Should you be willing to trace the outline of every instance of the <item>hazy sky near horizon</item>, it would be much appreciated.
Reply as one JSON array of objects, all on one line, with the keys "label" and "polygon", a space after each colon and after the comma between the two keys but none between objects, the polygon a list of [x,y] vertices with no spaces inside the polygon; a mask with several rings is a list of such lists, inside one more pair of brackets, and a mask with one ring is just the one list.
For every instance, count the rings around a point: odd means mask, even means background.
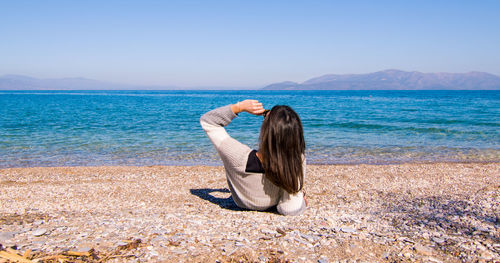
[{"label": "hazy sky near horizon", "polygon": [[325,74],[365,73],[388,69],[428,72],[456,72],[483,71],[500,75],[500,1],[448,1],[444,0],[400,1],[155,1],[19,1],[0,1],[0,75],[17,74],[43,78],[82,77],[121,83],[152,85],[256,87],[287,80],[300,82]]}]

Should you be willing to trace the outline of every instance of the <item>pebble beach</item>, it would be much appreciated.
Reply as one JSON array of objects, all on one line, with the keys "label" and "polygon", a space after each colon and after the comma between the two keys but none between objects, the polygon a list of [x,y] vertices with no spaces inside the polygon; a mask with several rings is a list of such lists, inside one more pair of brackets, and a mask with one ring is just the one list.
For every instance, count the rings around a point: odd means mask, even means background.
[{"label": "pebble beach", "polygon": [[292,217],[281,216],[272,210],[263,212],[242,210],[235,205],[228,190],[223,167],[203,166],[158,166],[136,167],[122,166],[9,168],[0,170],[0,262],[9,262],[19,256],[21,262],[233,262],[500,262],[500,163],[414,163],[391,165],[311,165],[307,167],[305,188],[308,208],[303,215]]}]

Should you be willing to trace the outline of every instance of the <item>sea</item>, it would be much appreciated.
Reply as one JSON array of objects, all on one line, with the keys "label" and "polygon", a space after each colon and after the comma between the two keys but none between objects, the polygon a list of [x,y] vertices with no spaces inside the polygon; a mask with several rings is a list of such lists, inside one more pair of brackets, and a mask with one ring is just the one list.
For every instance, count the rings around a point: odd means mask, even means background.
[{"label": "sea", "polygon": [[[0,168],[19,167],[86,166],[214,165],[222,165],[217,153],[199,123],[200,116],[212,109],[247,99],[258,99],[268,110],[275,105],[290,105],[302,119],[306,143],[306,156],[309,164],[381,164],[447,162],[500,162],[500,91],[268,91],[258,90],[182,91],[103,91],[0,91]],[[259,133],[263,117],[242,113],[225,128],[231,136],[257,150]]]}]

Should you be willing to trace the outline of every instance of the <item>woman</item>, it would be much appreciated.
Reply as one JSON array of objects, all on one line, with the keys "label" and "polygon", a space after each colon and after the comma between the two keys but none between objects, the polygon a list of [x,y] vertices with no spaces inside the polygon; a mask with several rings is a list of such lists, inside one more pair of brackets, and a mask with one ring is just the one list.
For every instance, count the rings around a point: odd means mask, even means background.
[{"label": "woman", "polygon": [[[263,105],[256,100],[247,100],[234,104],[221,107],[205,113],[200,120],[201,125],[216,148],[223,162],[226,172],[227,181],[234,201],[239,207],[254,210],[266,210],[276,205],[278,212],[284,215],[300,215],[306,208],[306,203],[302,191],[305,173],[305,144],[302,126],[299,116],[289,106],[275,106],[269,111],[264,110]],[[259,143],[259,151],[253,150],[229,136],[224,128],[241,112],[247,112],[254,115],[264,115],[264,120],[261,127]]]}]

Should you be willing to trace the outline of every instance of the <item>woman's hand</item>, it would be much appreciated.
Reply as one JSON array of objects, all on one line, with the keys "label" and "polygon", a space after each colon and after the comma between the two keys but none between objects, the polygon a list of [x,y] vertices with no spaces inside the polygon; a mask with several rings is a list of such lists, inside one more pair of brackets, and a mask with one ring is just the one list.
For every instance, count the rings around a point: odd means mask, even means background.
[{"label": "woman's hand", "polygon": [[264,111],[264,109],[261,103],[256,100],[245,100],[232,105],[231,104],[231,108],[233,112],[233,113],[237,114],[244,111],[254,115],[261,115]]}]

